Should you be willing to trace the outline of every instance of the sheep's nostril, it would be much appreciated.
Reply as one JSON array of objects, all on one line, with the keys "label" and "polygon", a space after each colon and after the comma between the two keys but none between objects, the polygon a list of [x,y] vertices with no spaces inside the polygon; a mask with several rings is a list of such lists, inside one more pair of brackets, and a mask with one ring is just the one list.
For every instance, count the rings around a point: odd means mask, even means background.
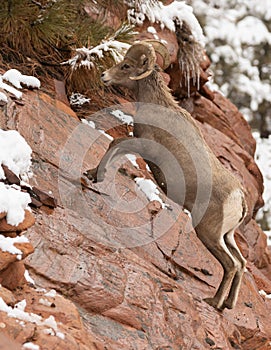
[{"label": "sheep's nostril", "polygon": [[105,76],[105,72],[104,71],[101,75],[101,79],[102,78]]}]

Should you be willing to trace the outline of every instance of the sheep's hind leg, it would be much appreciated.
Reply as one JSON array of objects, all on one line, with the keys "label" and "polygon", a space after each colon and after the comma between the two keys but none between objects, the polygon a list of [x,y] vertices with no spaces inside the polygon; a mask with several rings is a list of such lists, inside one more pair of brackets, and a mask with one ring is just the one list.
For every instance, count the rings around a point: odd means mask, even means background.
[{"label": "sheep's hind leg", "polygon": [[234,230],[229,231],[225,236],[225,241],[228,248],[231,252],[234,257],[238,260],[239,264],[239,266],[232,283],[228,297],[224,302],[223,306],[229,309],[231,309],[235,307],[237,301],[242,279],[246,264],[246,261],[242,255],[235,241],[234,236]]},{"label": "sheep's hind leg", "polygon": [[218,241],[210,241],[199,237],[207,248],[216,258],[220,262],[222,266],[224,271],[222,280],[216,293],[213,298],[208,298],[204,299],[207,303],[219,309],[224,309],[224,302],[227,297],[227,293],[231,285],[237,270],[238,265],[238,261],[236,259],[231,253],[225,243],[223,237]]}]

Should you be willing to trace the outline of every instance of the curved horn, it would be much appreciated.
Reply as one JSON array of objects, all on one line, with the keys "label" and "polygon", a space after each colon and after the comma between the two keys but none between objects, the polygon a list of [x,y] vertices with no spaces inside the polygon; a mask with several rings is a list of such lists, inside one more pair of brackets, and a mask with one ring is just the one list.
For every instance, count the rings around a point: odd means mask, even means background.
[{"label": "curved horn", "polygon": [[142,41],[152,45],[155,51],[161,55],[163,59],[163,65],[162,69],[164,70],[170,66],[171,60],[169,52],[165,44],[164,44],[160,41],[152,39],[146,39]]},{"label": "curved horn", "polygon": [[130,76],[129,79],[134,80],[139,80],[145,78],[151,74],[152,72],[152,70],[148,70],[146,71],[140,75],[138,76]]},{"label": "curved horn", "polygon": [[[136,43],[127,51],[126,56],[132,56],[135,51],[137,55],[141,54],[140,55],[148,58],[148,65],[146,70],[139,75],[128,77],[132,80],[139,80],[145,78],[151,74],[155,66],[156,62],[156,55],[155,50],[151,43],[144,42],[140,41],[142,42]],[[137,58],[139,59],[140,56]]]}]

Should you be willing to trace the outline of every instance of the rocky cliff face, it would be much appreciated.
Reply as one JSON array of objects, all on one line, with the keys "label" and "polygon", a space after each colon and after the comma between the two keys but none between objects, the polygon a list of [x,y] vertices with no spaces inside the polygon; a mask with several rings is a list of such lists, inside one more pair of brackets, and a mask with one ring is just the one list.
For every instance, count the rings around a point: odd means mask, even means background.
[{"label": "rocky cliff face", "polygon": [[[190,225],[190,219],[179,206],[163,197],[171,209],[161,209],[159,202],[149,202],[136,187],[133,178],[140,175],[151,179],[142,159],[136,159],[139,167],[135,167],[128,161],[123,161],[120,171],[116,172],[113,184],[107,181],[96,187],[85,179],[82,184],[81,177],[86,170],[96,167],[111,141],[98,131],[82,123],[68,105],[42,91],[26,91],[21,104],[11,100],[6,106],[1,107],[0,124],[2,129],[17,129],[33,149],[33,167],[34,177],[31,184],[54,197],[58,201],[55,209],[43,203],[32,210],[36,220],[34,225],[26,225],[28,238],[32,246],[19,247],[24,253],[23,260],[18,262],[9,254],[0,252],[0,295],[9,309],[0,312],[1,342],[3,350],[20,349],[19,344],[34,343],[42,349],[108,349],[112,350],[129,349],[224,349],[265,350],[271,348],[271,330],[270,323],[271,301],[259,292],[259,289],[271,294],[271,260],[265,236],[254,220],[255,213],[262,204],[261,196],[263,188],[261,175],[253,159],[255,144],[248,126],[236,107],[218,93],[212,93],[202,84],[201,89],[189,97],[180,100],[180,104],[195,117],[208,143],[222,163],[240,178],[245,188],[249,211],[246,221],[236,233],[237,241],[248,263],[236,309],[219,312],[204,302],[203,298],[213,296],[222,276],[222,268],[197,238]],[[116,137],[126,132],[125,127],[117,128],[115,118],[106,111],[88,117]],[[28,302],[23,312],[39,315],[42,319],[35,323],[28,318],[9,317],[13,309],[24,308],[17,303],[24,299]],[[34,281],[34,285],[24,279],[26,267]],[[174,69],[168,72],[172,80],[177,78]],[[171,42],[167,33],[168,46],[174,48],[176,42]],[[173,64],[177,58],[173,48],[171,54]],[[53,289],[58,292],[47,292],[39,288]],[[134,201],[137,201],[136,209],[132,210]]]}]

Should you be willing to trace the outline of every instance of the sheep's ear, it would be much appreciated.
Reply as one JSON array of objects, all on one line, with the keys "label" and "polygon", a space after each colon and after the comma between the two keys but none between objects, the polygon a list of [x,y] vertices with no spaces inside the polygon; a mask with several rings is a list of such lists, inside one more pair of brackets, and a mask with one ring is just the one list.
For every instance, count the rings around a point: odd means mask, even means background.
[{"label": "sheep's ear", "polygon": [[142,68],[147,67],[148,67],[148,61],[149,63],[148,57],[144,54],[142,54],[140,58],[140,64]]}]

